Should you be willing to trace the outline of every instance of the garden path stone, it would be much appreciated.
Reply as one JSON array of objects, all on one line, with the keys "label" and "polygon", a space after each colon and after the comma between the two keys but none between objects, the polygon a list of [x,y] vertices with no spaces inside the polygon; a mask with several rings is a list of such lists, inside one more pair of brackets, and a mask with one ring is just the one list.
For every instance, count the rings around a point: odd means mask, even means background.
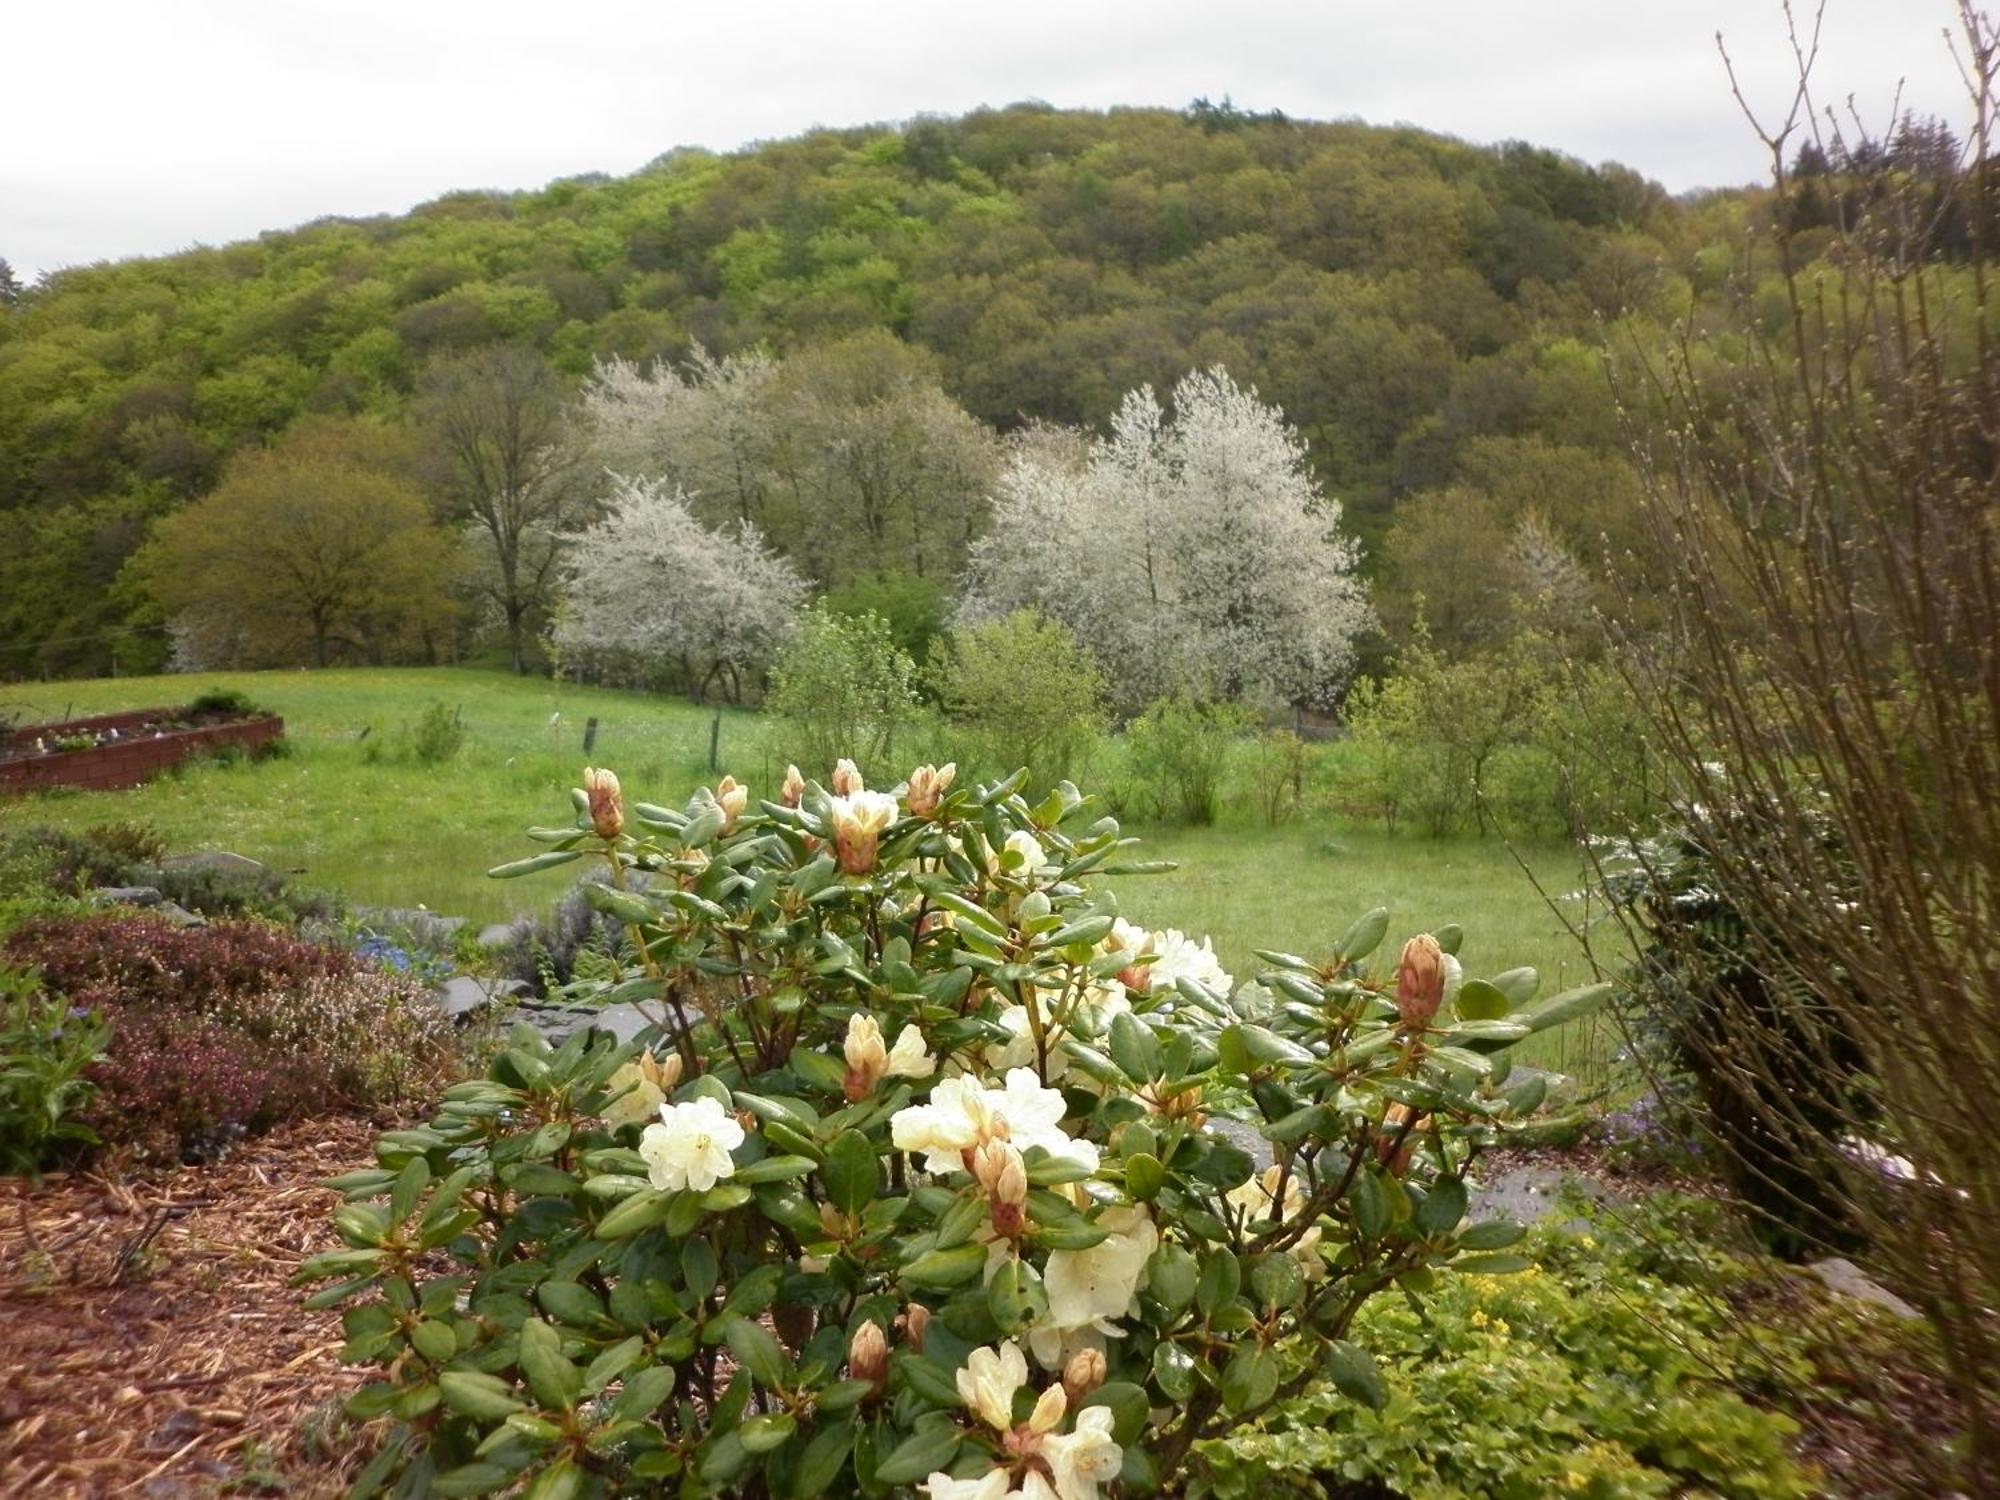
[{"label": "garden path stone", "polygon": [[93,893],[96,900],[106,903],[146,907],[157,906],[162,900],[161,892],[154,886],[99,887]]},{"label": "garden path stone", "polygon": [[166,856],[161,862],[161,868],[209,870],[224,874],[244,876],[254,876],[263,873],[267,868],[262,862],[228,851],[204,850]]},{"label": "garden path stone", "polygon": [[1469,1221],[1477,1222],[1502,1218],[1526,1224],[1546,1219],[1560,1219],[1564,1229],[1576,1230],[1588,1227],[1584,1220],[1566,1211],[1565,1189],[1572,1189],[1594,1204],[1609,1205],[1627,1201],[1624,1195],[1596,1179],[1585,1174],[1533,1163],[1505,1169],[1468,1183],[1470,1191]]},{"label": "garden path stone", "polygon": [[553,1045],[558,1046],[578,1030],[589,1028],[609,1033],[622,1043],[630,1041],[651,1022],[637,1004],[623,1003],[600,1008],[581,1006],[549,1005],[523,1005],[521,1017]]},{"label": "garden path stone", "polygon": [[1922,1316],[1918,1310],[1870,1277],[1851,1261],[1840,1257],[1832,1257],[1809,1264],[1805,1269],[1820,1280],[1829,1290],[1837,1294],[1880,1307],[1902,1320],[1918,1320]]},{"label": "garden path stone", "polygon": [[176,926],[187,928],[202,927],[207,925],[206,918],[171,901],[161,901],[149,909],[153,914],[162,918]]},{"label": "garden path stone", "polygon": [[483,979],[466,975],[456,975],[447,980],[435,990],[439,1005],[452,1019],[465,1019],[527,988],[521,981],[513,979]]}]

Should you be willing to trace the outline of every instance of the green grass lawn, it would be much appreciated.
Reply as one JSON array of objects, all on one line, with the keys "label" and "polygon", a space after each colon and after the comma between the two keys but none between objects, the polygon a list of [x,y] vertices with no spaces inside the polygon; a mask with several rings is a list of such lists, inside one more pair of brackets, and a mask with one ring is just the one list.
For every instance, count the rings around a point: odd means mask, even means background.
[{"label": "green grass lawn", "polygon": [[[198,766],[127,792],[55,793],[0,805],[0,821],[39,821],[75,829],[126,818],[150,823],[177,849],[230,848],[355,900],[499,920],[545,907],[572,877],[561,871],[501,884],[483,878],[487,867],[534,851],[520,830],[565,818],[567,789],[580,781],[586,720],[599,720],[593,762],[616,768],[631,796],[676,803],[708,776],[712,713],[678,699],[596,689],[465,668],[223,674],[0,686],[0,713],[45,718],[182,702],[210,687],[233,687],[285,715],[293,755],[260,763]],[[1545,991],[1589,978],[1576,947],[1504,846],[1487,840],[1432,840],[1307,817],[1274,830],[1242,820],[1200,830],[1137,828],[1147,855],[1181,862],[1173,874],[1127,878],[1118,887],[1128,915],[1149,925],[1210,933],[1226,966],[1241,979],[1256,972],[1255,947],[1323,952],[1355,916],[1380,903],[1392,911],[1390,954],[1405,935],[1455,921],[1466,930],[1462,956],[1472,974],[1531,964],[1543,971]],[[719,763],[762,794],[779,779],[758,715],[723,712]],[[446,765],[421,766],[399,748],[404,730],[433,702],[460,709],[468,732],[464,749]],[[1535,1043],[1532,1059],[1594,1080],[1610,1045],[1609,1024],[1599,1020]],[[1564,845],[1534,845],[1518,851],[1548,892],[1566,892],[1579,884],[1580,858]]]}]

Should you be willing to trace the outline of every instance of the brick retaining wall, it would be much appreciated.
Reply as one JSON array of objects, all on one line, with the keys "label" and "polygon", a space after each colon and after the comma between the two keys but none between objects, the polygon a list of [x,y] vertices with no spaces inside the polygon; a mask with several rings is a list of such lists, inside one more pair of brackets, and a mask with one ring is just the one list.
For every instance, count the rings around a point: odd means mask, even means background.
[{"label": "brick retaining wall", "polygon": [[[195,753],[238,744],[251,753],[282,737],[285,725],[281,717],[268,717],[123,739],[89,749],[0,761],[0,793],[19,793],[53,788],[118,789],[136,787]],[[157,709],[37,726],[18,732],[31,740],[38,734],[89,732],[140,727],[174,711]]]}]

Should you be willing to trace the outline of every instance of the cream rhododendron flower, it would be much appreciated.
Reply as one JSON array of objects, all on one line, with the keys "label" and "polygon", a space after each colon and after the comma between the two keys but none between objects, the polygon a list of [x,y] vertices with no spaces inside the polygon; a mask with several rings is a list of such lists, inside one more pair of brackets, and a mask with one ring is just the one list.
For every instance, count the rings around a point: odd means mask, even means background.
[{"label": "cream rhododendron flower", "polygon": [[1117,1320],[1127,1316],[1144,1281],[1147,1261],[1160,1244],[1157,1229],[1143,1207],[1126,1207],[1109,1209],[1097,1221],[1112,1232],[1097,1245],[1084,1250],[1052,1252],[1042,1274],[1049,1312],[1029,1333],[1037,1360],[1048,1368],[1061,1369],[1077,1351],[1095,1342],[1087,1336],[1122,1336]]},{"label": "cream rhododendron flower", "polygon": [[1042,1453],[1049,1466],[1058,1500],[1098,1500],[1100,1486],[1115,1481],[1123,1462],[1122,1448],[1112,1439],[1113,1413],[1108,1406],[1096,1406],[1080,1410],[1070,1434],[1052,1433],[1043,1440]]},{"label": "cream rhododendron flower", "polygon": [[956,1375],[956,1385],[961,1398],[974,1415],[997,1432],[1007,1433],[1015,1426],[1012,1414],[1015,1395],[1028,1381],[1028,1364],[1018,1344],[1009,1339],[995,1346],[973,1349]]},{"label": "cream rhododendron flower", "polygon": [[885,794],[857,791],[850,796],[837,796],[832,799],[836,850],[840,868],[848,875],[868,874],[875,867],[879,837],[895,820],[898,810],[895,799]]},{"label": "cream rhododendron flower", "polygon": [[682,1076],[682,1059],[676,1053],[659,1060],[647,1051],[622,1066],[612,1074],[606,1086],[615,1096],[604,1110],[602,1117],[615,1128],[640,1123],[653,1117]]},{"label": "cream rhododendron flower", "polygon": [[988,1086],[972,1075],[948,1078],[936,1085],[927,1103],[907,1107],[891,1117],[892,1143],[898,1151],[925,1155],[925,1170],[939,1175],[964,1168],[965,1154],[988,1140],[1007,1141],[1023,1153],[1038,1146],[1053,1155],[1075,1160],[1094,1172],[1100,1159],[1096,1144],[1069,1136],[1059,1124],[1067,1109],[1060,1092],[1045,1087],[1032,1069],[1018,1068],[1008,1071],[1004,1085]]},{"label": "cream rhododendron flower", "polygon": [[[1013,864],[1008,873],[1019,879],[1031,879],[1047,862],[1046,851],[1032,833],[1024,829],[1017,829],[1007,835],[999,851],[994,851],[988,858],[989,873],[1000,873],[1007,864]],[[1005,856],[1010,853],[1017,857],[1013,862],[1006,861]]]},{"label": "cream rhododendron flower", "polygon": [[978,1479],[957,1479],[941,1471],[932,1473],[923,1485],[924,1493],[932,1500],[1009,1500],[1011,1480],[1010,1472],[1005,1469],[995,1469]]},{"label": "cream rhododendron flower", "polygon": [[1192,978],[1220,995],[1229,995],[1234,987],[1233,978],[1223,968],[1213,951],[1210,939],[1204,936],[1199,943],[1176,928],[1150,934],[1155,959],[1149,969],[1150,990],[1172,989],[1179,978]]},{"label": "cream rhododendron flower", "polygon": [[937,1062],[925,1049],[922,1032],[913,1025],[902,1028],[893,1047],[885,1047],[879,1024],[869,1013],[857,1011],[850,1016],[843,1050],[847,1068],[843,1089],[851,1101],[865,1097],[886,1077],[925,1078],[936,1072]]},{"label": "cream rhododendron flower", "polygon": [[788,764],[781,786],[781,800],[786,807],[797,808],[802,801],[806,784],[796,764]]},{"label": "cream rhododendron flower", "polygon": [[830,789],[836,797],[851,797],[865,790],[865,785],[861,772],[851,759],[841,758],[837,762],[830,781]]},{"label": "cream rhododendron flower", "polygon": [[[1253,1178],[1226,1194],[1226,1202],[1247,1212],[1247,1227],[1252,1233],[1273,1222],[1273,1210],[1281,1176],[1285,1181],[1283,1202],[1278,1211],[1278,1219],[1289,1219],[1306,1207],[1306,1193],[1295,1175],[1285,1178],[1281,1167],[1275,1163]],[[1323,1233],[1316,1226],[1307,1230],[1291,1247],[1291,1253],[1309,1280],[1324,1274],[1325,1266],[1316,1252]]]},{"label": "cream rhododendron flower", "polygon": [[714,790],[715,801],[724,815],[723,832],[727,833],[735,830],[739,818],[747,807],[749,796],[748,788],[736,782],[733,776],[725,775]]},{"label": "cream rhododendron flower", "polygon": [[948,763],[941,767],[927,765],[919,766],[911,773],[906,791],[906,805],[913,816],[927,816],[936,811],[944,794],[955,780],[956,770],[955,763]]},{"label": "cream rhododendron flower", "polygon": [[608,769],[586,767],[584,774],[584,789],[593,830],[599,838],[609,840],[619,838],[624,826],[624,810],[619,779]]},{"label": "cream rhododendron flower", "polygon": [[735,1173],[730,1152],[746,1139],[742,1126],[713,1098],[704,1096],[682,1104],[662,1105],[660,1122],[646,1127],[637,1150],[647,1163],[651,1186],[666,1191],[705,1191]]}]

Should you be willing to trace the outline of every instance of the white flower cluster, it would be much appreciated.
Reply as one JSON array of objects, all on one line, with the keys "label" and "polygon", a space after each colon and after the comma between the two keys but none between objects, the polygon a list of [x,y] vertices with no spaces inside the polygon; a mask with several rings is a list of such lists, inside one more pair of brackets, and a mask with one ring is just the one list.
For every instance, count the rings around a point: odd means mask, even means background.
[{"label": "white flower cluster", "polygon": [[1288,700],[1330,698],[1352,668],[1352,640],[1373,618],[1356,572],[1357,547],[1340,533],[1340,504],[1320,490],[1301,441],[1280,412],[1218,368],[1186,375],[1173,392],[1171,421],[1148,387],[1127,394],[1107,438],[1051,444],[1045,433],[1018,440],[998,484],[985,536],[972,546],[960,619],[976,623],[1031,606],[1068,626],[1105,666],[1122,701],[1141,704],[1198,680],[1260,685]]},{"label": "white flower cluster", "polygon": [[1098,1500],[1101,1486],[1115,1479],[1123,1462],[1123,1450],[1112,1437],[1113,1413],[1105,1406],[1086,1407],[1076,1413],[1069,1432],[1060,1431],[1070,1403],[1062,1384],[1051,1385],[1040,1393],[1027,1420],[1016,1424],[1013,1413],[1017,1394],[1028,1384],[1028,1365],[1018,1345],[1008,1340],[992,1348],[974,1349],[956,1376],[960,1397],[974,1416],[1001,1436],[1003,1451],[1015,1460],[976,1479],[958,1479],[940,1471],[929,1476],[923,1487],[930,1500]]},{"label": "white flower cluster", "polygon": [[714,1099],[705,1095],[685,1103],[660,1105],[660,1122],[647,1126],[637,1150],[647,1163],[650,1184],[659,1190],[704,1192],[735,1173],[731,1152],[746,1139],[742,1126]]}]

